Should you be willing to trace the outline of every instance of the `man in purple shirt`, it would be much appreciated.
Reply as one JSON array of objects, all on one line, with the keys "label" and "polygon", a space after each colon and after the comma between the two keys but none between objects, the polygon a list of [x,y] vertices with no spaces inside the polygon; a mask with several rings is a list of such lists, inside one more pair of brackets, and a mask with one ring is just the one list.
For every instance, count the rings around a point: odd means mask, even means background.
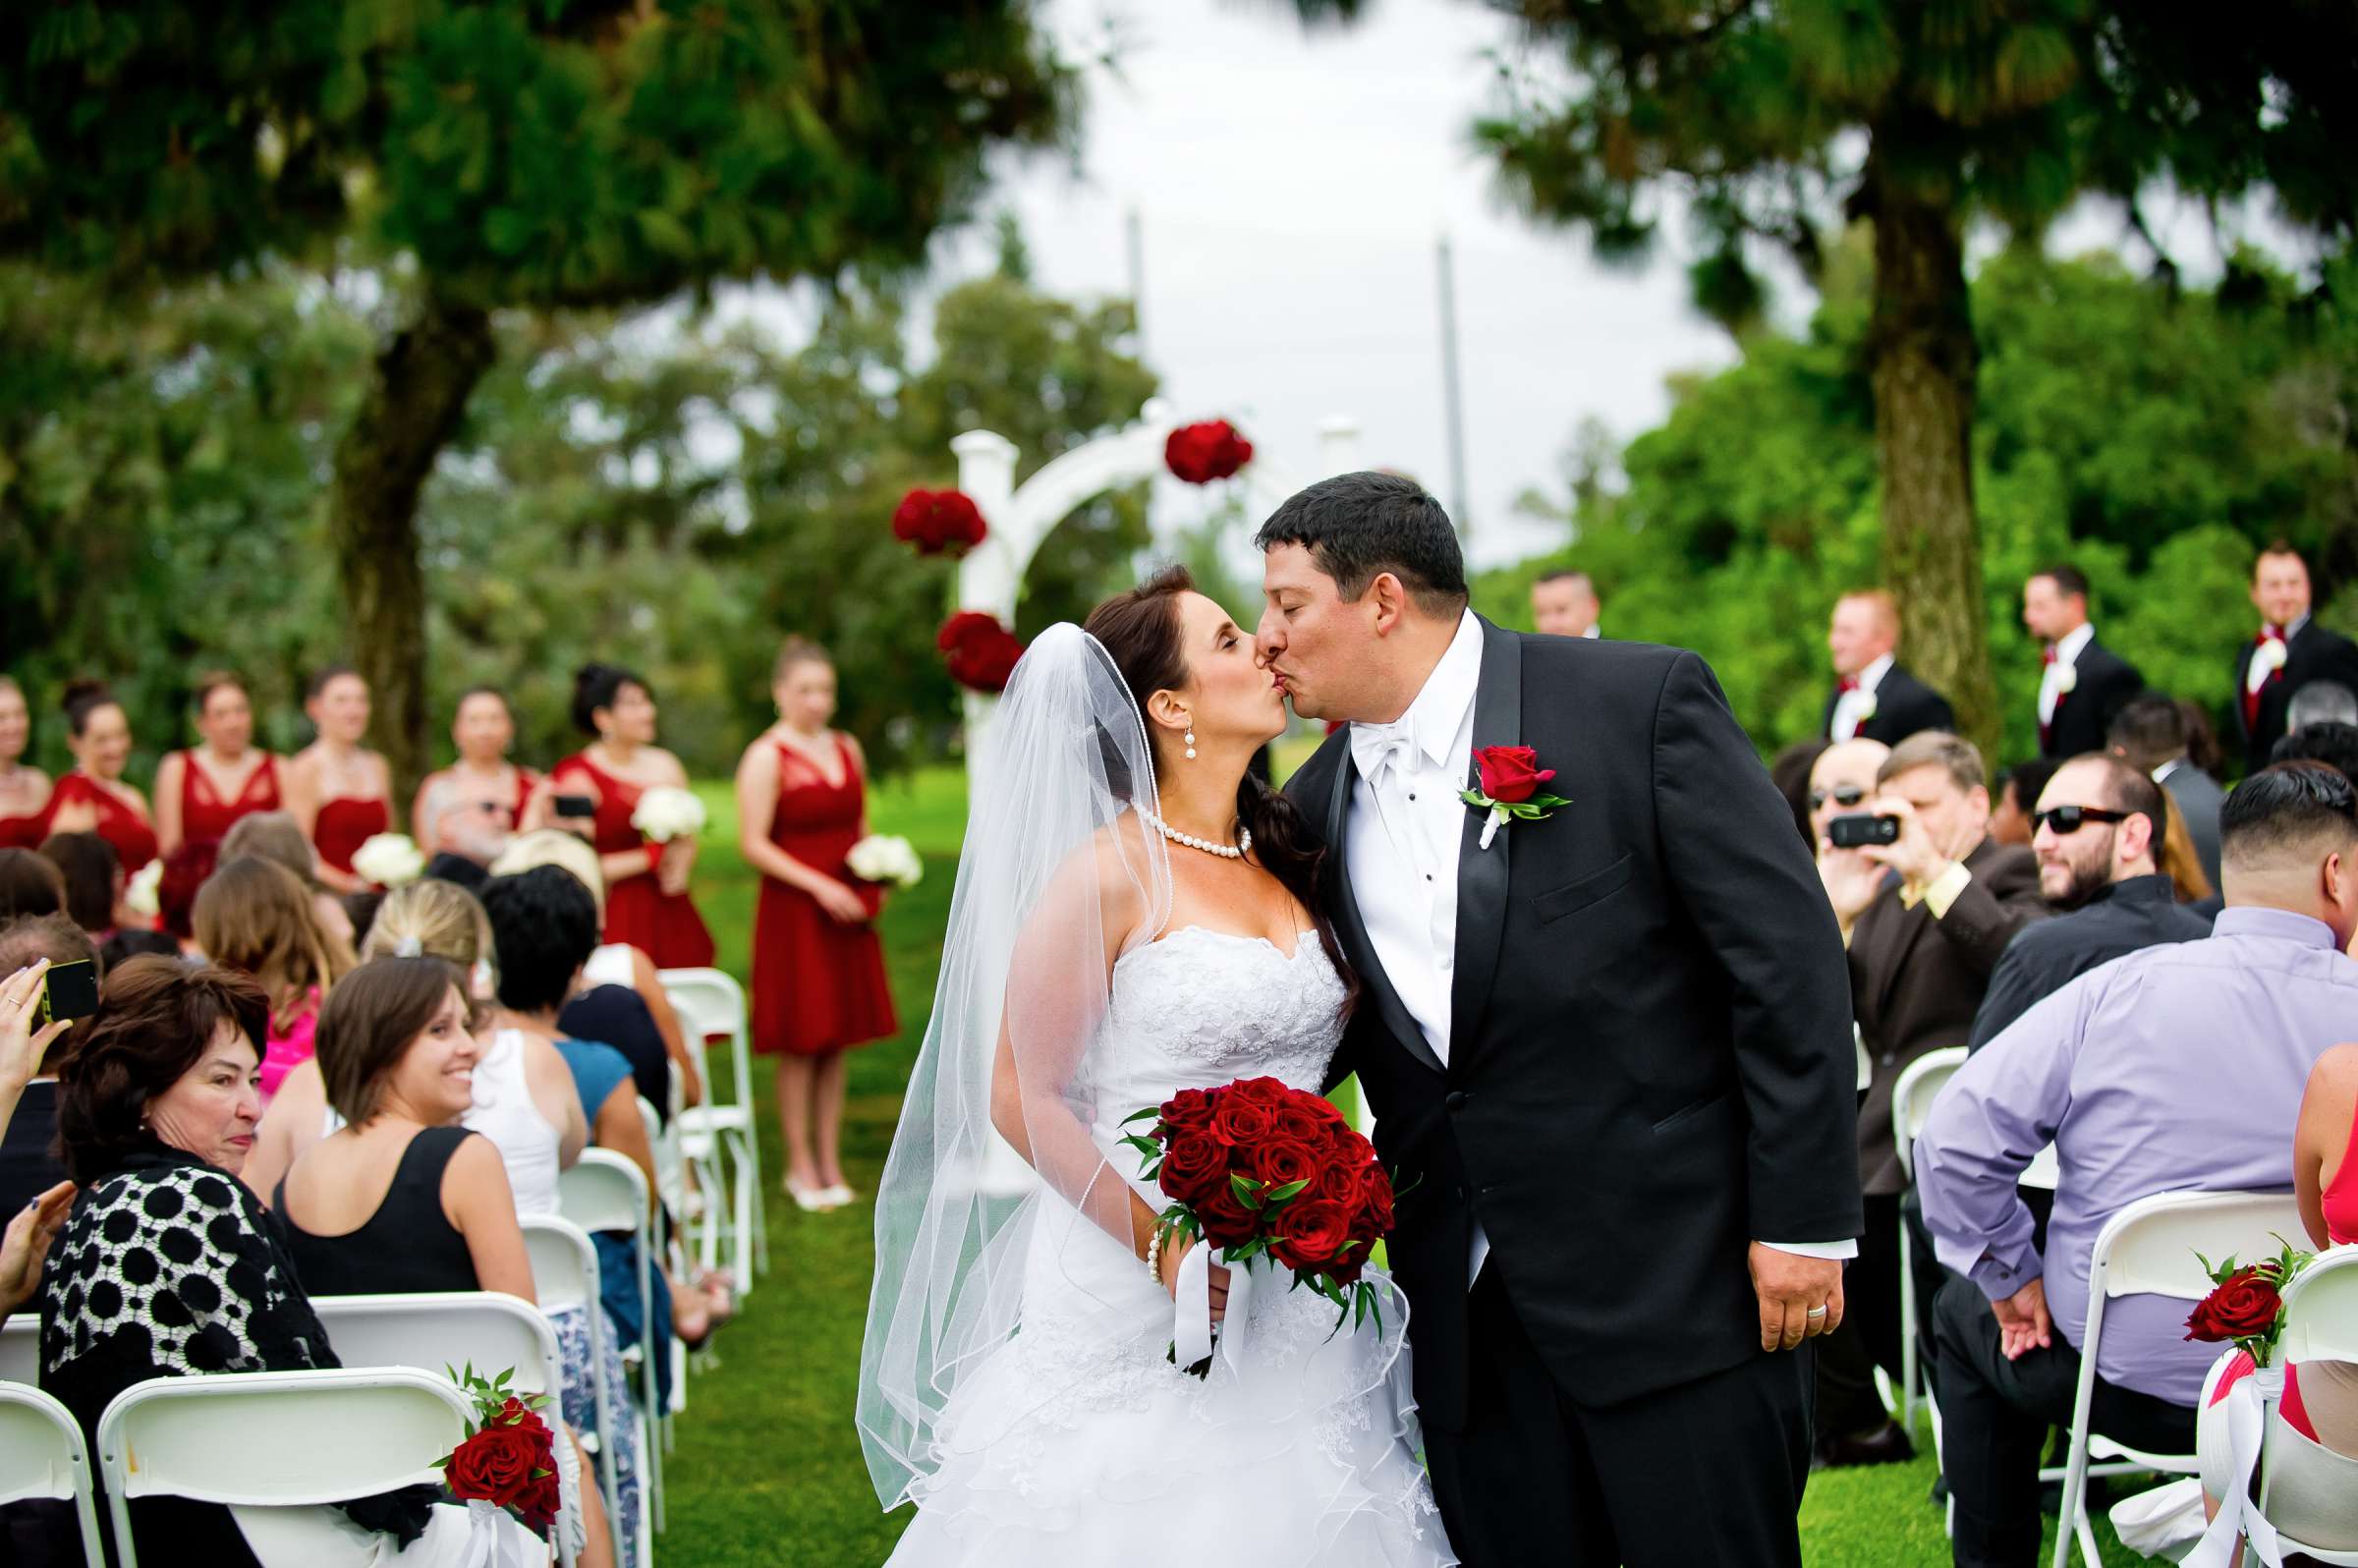
[{"label": "man in purple shirt", "polygon": [[[1952,1271],[1935,1303],[1936,1386],[1944,1422],[1944,1460],[1956,1511],[1952,1558],[1957,1565],[2028,1565],[2038,1557],[2041,1531],[2037,1473],[2048,1428],[2071,1419],[2086,1315],[2091,1250],[2105,1221],[2133,1202],[2162,1192],[2286,1189],[2291,1136],[2310,1067],[2330,1046],[2358,1036],[2358,966],[2342,953],[2358,924],[2358,792],[2343,774],[2315,764],[2287,763],[2257,772],[2227,798],[2220,816],[2225,908],[2209,938],[2136,952],[2085,974],[2032,1008],[1968,1061],[1940,1093],[1915,1151],[1918,1186],[1940,1262]],[[2131,1295],[2107,1306],[2092,1409],[2095,1429],[2149,1451],[2191,1452],[2199,1388],[2218,1347],[2184,1341],[2185,1303]],[[2061,1170],[2043,1259],[2016,1185],[2034,1153],[2052,1141]]]}]

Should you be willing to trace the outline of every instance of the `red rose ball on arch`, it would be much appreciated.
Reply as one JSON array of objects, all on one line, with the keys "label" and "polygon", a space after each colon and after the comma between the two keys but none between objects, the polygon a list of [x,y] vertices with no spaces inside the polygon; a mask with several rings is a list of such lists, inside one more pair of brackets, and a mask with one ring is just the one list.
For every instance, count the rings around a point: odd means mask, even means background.
[{"label": "red rose ball on arch", "polygon": [[892,527],[895,537],[913,546],[921,555],[960,555],[983,541],[989,531],[975,501],[956,488],[930,490],[920,487],[907,491],[893,514]]},{"label": "red rose ball on arch", "polygon": [[1188,424],[1173,430],[1166,439],[1165,460],[1170,473],[1187,483],[1204,484],[1232,476],[1252,460],[1254,447],[1228,420],[1218,420]]}]

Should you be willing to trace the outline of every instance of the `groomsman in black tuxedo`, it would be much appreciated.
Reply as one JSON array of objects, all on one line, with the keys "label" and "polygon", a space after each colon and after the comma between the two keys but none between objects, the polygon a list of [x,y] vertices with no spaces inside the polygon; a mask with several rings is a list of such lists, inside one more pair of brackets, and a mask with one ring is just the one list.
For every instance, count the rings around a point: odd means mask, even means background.
[{"label": "groomsman in black tuxedo", "polygon": [[[1388,1258],[1410,1304],[1415,1388],[1434,1490],[1451,1544],[1468,1568],[1688,1568],[1699,1563],[1800,1568],[1795,1513],[1810,1467],[1811,1342],[1843,1318],[1843,1259],[1856,1254],[1861,1208],[1852,1136],[1856,1073],[1842,942],[1793,819],[1700,656],[1638,643],[1515,634],[1471,614],[1457,536],[1442,507],[1408,478],[1354,473],[1294,495],[1261,528],[1265,591],[1257,648],[1301,716],[1347,720],[1288,783],[1287,794],[1323,841],[1322,903],[1362,987],[1332,1073],[1355,1072],[1375,1111],[1377,1151],[1404,1182]],[[1488,783],[1491,800],[1542,802],[1503,820],[1461,796]]]},{"label": "groomsman in black tuxedo", "polygon": [[1833,608],[1827,641],[1837,682],[1825,704],[1823,722],[1825,736],[1832,743],[1863,737],[1890,746],[1924,730],[1948,730],[1954,723],[1953,709],[1947,700],[1895,661],[1901,627],[1895,599],[1884,589],[1862,589],[1845,594]]},{"label": "groomsman in black tuxedo", "polygon": [[2023,592],[2022,624],[2043,645],[2043,674],[2037,700],[2041,756],[2052,758],[2072,757],[2104,749],[2111,719],[2146,687],[2140,671],[2099,642],[2088,614],[2088,580],[2075,567],[2057,564],[2027,579]]},{"label": "groomsman in black tuxedo", "polygon": [[2316,625],[2312,619],[2312,583],[2305,559],[2289,543],[2279,539],[2263,550],[2255,561],[2250,596],[2263,621],[2259,632],[2239,652],[2235,668],[2233,710],[2249,772],[2268,766],[2271,749],[2288,730],[2288,707],[2295,693],[2314,681],[2331,681],[2358,691],[2358,644]]}]

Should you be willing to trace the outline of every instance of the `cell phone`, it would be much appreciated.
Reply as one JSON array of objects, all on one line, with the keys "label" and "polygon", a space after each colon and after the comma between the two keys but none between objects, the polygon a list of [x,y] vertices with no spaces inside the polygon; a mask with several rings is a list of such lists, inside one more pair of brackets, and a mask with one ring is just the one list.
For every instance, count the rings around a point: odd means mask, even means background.
[{"label": "cell phone", "polygon": [[563,817],[590,817],[595,814],[595,804],[590,796],[578,794],[559,794],[553,796],[551,808],[554,814]]},{"label": "cell phone", "polygon": [[53,965],[43,976],[43,990],[34,1007],[35,1029],[58,1019],[78,1020],[94,1014],[98,1005],[98,984],[95,968],[91,962],[85,960]]},{"label": "cell phone", "polygon": [[1900,822],[1897,816],[1854,813],[1835,816],[1829,821],[1827,835],[1831,844],[1838,848],[1855,848],[1871,845],[1889,845],[1895,843],[1900,835]]}]

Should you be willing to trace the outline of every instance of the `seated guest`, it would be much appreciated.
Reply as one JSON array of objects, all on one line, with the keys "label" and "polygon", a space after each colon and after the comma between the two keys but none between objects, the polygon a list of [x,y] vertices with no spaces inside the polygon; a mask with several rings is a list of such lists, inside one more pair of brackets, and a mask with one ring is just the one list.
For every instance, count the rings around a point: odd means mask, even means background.
[{"label": "seated guest", "polygon": [[[2039,1467],[2049,1425],[2069,1420],[2078,1382],[2092,1246],[2106,1220],[2130,1204],[2162,1191],[2269,1190],[2283,1185],[2283,1140],[2315,1064],[2358,1019],[2358,968],[2340,954],[2358,924],[2358,788],[2331,768],[2286,763],[2252,776],[2227,797],[2221,823],[2226,907],[2210,937],[2131,954],[2077,979],[2033,1007],[1964,1065],[1937,1100],[1915,1155],[1925,1219],[1949,1277],[1935,1306],[1937,1364],[1957,1564],[2030,1564],[2040,1549]],[[2185,1339],[2183,1301],[2130,1294],[2107,1306],[2094,1387],[2093,1428],[2141,1450],[2184,1453],[2194,1444],[2194,1408],[2216,1351]],[[2061,1172],[2042,1257],[2016,1183],[2036,1150],[2054,1143]]]},{"label": "seated guest", "polygon": [[2042,897],[2059,916],[2025,927],[2003,951],[1974,1021],[1968,1047],[1978,1050],[2034,1004],[2079,975],[2125,954],[2156,945],[2209,936],[2212,922],[2178,906],[2170,879],[2159,872],[2154,856],[2168,806],[2162,789],[2126,761],[2099,753],[2064,761],[2039,799],[2035,842]]},{"label": "seated guest", "polygon": [[[603,987],[625,987],[639,997],[661,1039],[661,1055],[670,1062],[668,1070],[653,1054],[641,1048],[639,1039],[610,1041],[631,1058],[635,1082],[661,1118],[668,1119],[671,1108],[668,1082],[676,1076],[683,1106],[695,1106],[702,1102],[702,1085],[687,1046],[684,1028],[647,954],[621,942],[600,942],[584,966],[584,983],[570,1007]],[[601,924],[605,919],[600,856],[577,835],[553,829],[540,829],[518,836],[491,868],[494,876],[513,875],[545,864],[565,868],[591,893]],[[590,1025],[603,1021],[603,1013],[585,1013],[579,1034],[585,1037],[606,1039]]]},{"label": "seated guest", "polygon": [[2286,735],[2276,743],[2271,755],[2271,762],[2309,760],[2325,763],[2353,778],[2358,778],[2358,723],[2322,722],[2305,726]]},{"label": "seated guest", "polygon": [[351,954],[319,927],[304,888],[283,867],[254,857],[226,862],[200,889],[193,915],[197,945],[213,964],[253,976],[270,999],[271,1013],[261,1082],[265,1104],[291,1068],[312,1055],[317,1019],[326,996],[352,967]]},{"label": "seated guest", "polygon": [[155,956],[178,959],[183,956],[179,943],[167,933],[159,930],[118,928],[108,934],[96,950],[104,970],[112,970],[134,957]]},{"label": "seated guest", "polygon": [[32,849],[11,848],[0,849],[0,919],[57,914],[66,910],[66,888],[63,874],[55,862]]},{"label": "seated guest", "polygon": [[117,925],[126,879],[112,846],[94,832],[52,833],[40,844],[40,854],[58,868],[65,891],[65,913],[95,939],[101,939]]},{"label": "seated guest", "polygon": [[32,1020],[47,971],[55,965],[96,961],[85,933],[60,916],[20,919],[0,926],[0,977],[8,977],[0,995],[18,997],[19,1006],[0,999],[0,1214],[15,1215],[68,1178],[63,1164],[52,1151],[57,1132],[55,1063],[69,1048],[58,1042],[71,1027],[67,1021],[53,1021],[35,1030]]},{"label": "seated guest", "polygon": [[2170,882],[2175,902],[2192,909],[2207,922],[2215,919],[2220,905],[2214,882],[2208,876],[2182,812],[2164,788],[2162,797],[2164,809],[2163,837],[2157,851],[2157,870]]},{"label": "seated guest", "polygon": [[192,840],[163,858],[163,867],[157,881],[157,928],[176,939],[184,956],[201,956],[194,941],[194,910],[196,894],[220,865],[220,842],[216,840]]},{"label": "seated guest", "polygon": [[1869,814],[1866,804],[1874,797],[1876,776],[1890,748],[1873,740],[1850,740],[1826,747],[1812,765],[1807,796],[1808,827],[1819,871],[1846,941],[1850,938],[1856,917],[1890,877],[1888,868],[1866,858],[1857,847],[1835,847],[1829,838],[1830,824],[1837,816]]},{"label": "seated guest", "polygon": [[428,774],[419,785],[411,808],[414,842],[428,856],[450,855],[483,867],[493,860],[518,828],[537,782],[535,775],[507,759],[516,730],[505,696],[494,687],[477,686],[461,695],[451,732],[459,756],[453,765]]},{"label": "seated guest", "polygon": [[2349,687],[2333,681],[2318,681],[2298,691],[2287,705],[2287,720],[2291,732],[2322,723],[2358,724],[2358,695]]},{"label": "seated guest", "polygon": [[1849,948],[1854,1013],[1872,1075],[1856,1128],[1867,1221],[1859,1255],[1846,1271],[1844,1320],[1821,1342],[1819,1428],[1827,1434],[1829,1464],[1909,1457],[1908,1439],[1885,1415],[1871,1375],[1875,1365],[1897,1376],[1902,1365],[1897,1228],[1906,1182],[1893,1142],[1891,1100],[1897,1078],[1925,1052],[1965,1043],[1998,959],[2020,930],[2045,915],[2036,859],[2026,850],[1998,845],[1988,836],[1990,806],[1979,751],[1957,736],[1934,730],[1900,742],[1878,767],[1878,792],[1864,809],[1897,821],[1897,841],[1859,849],[1863,860],[1896,873],[1857,907],[1836,909],[1855,921]]},{"label": "seated guest", "polygon": [[1798,742],[1781,750],[1769,764],[1770,779],[1787,802],[1802,840],[1815,852],[1815,835],[1811,829],[1810,782],[1814,764],[1830,745],[1821,737]]},{"label": "seated guest", "polygon": [[[275,1227],[238,1177],[260,1110],[254,1085],[268,1000],[248,977],[147,957],[109,977],[97,1015],[77,1029],[61,1073],[59,1115],[66,1164],[82,1191],[51,1252],[42,1283],[41,1384],[75,1413],[94,1450],[98,1418],[118,1393],[154,1376],[329,1368],[339,1365]],[[395,1563],[456,1564],[464,1559],[471,1530],[465,1510],[432,1505],[432,1487],[414,1487],[330,1508],[225,1507],[166,1497],[134,1498],[128,1507],[135,1533],[154,1560],[277,1568]],[[519,1527],[505,1527],[508,1551],[538,1547]]]},{"label": "seated guest", "polygon": [[275,862],[300,878],[310,896],[314,913],[323,930],[352,948],[359,938],[338,894],[318,878],[316,857],[309,841],[290,812],[255,812],[240,819],[221,842],[218,859],[221,864],[250,856]]},{"label": "seated guest", "polygon": [[2056,758],[2043,756],[2010,766],[2000,776],[1990,828],[1991,836],[2001,844],[2029,848],[2035,830],[2031,818],[2039,798],[2059,762]]},{"label": "seated guest", "polygon": [[2107,748],[2133,766],[2145,771],[2170,795],[2182,815],[2209,883],[2215,890],[2219,883],[2218,813],[2225,794],[2218,784],[2192,756],[2194,738],[2188,728],[2185,706],[2161,694],[2148,691],[2124,705],[2107,732]]}]

